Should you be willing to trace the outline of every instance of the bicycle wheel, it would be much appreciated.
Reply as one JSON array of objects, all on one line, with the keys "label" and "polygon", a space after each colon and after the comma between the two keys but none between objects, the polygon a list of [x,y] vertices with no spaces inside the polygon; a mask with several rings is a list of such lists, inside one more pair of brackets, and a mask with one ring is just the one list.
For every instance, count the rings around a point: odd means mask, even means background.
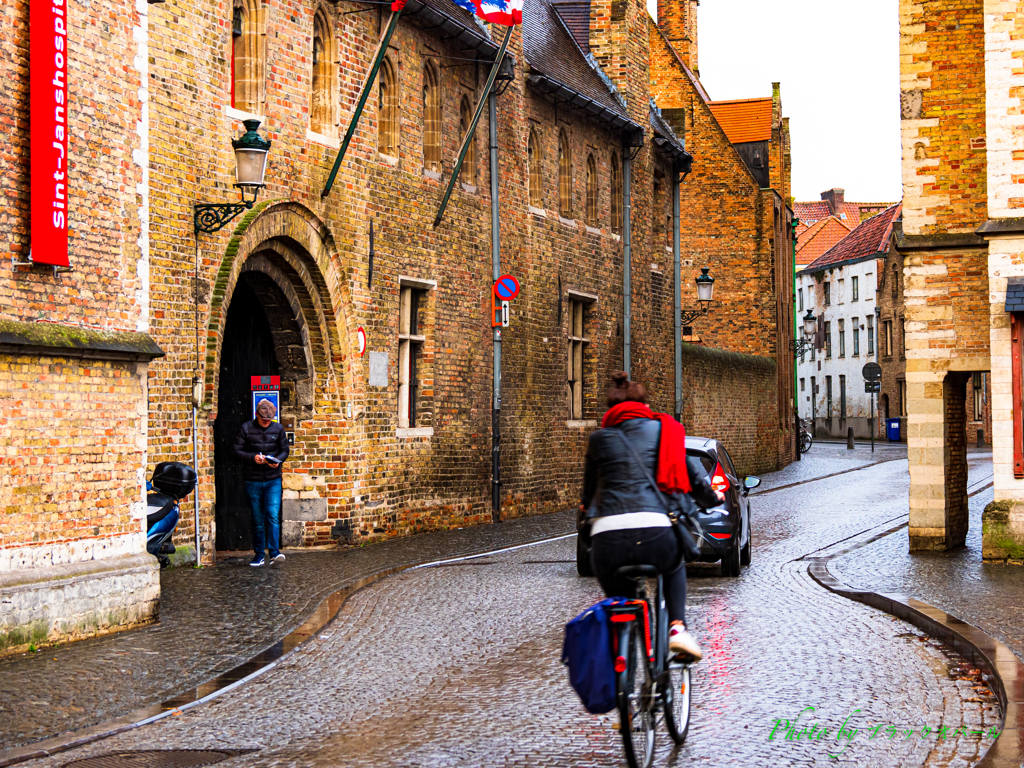
[{"label": "bicycle wheel", "polygon": [[800,437],[800,445],[799,449],[802,454],[808,452],[811,447],[812,443],[812,439],[809,433],[803,432]]},{"label": "bicycle wheel", "polygon": [[690,721],[691,705],[691,683],[690,666],[670,660],[668,671],[668,685],[662,692],[666,726],[670,736],[677,745],[683,744],[687,736]]},{"label": "bicycle wheel", "polygon": [[629,645],[626,669],[617,674],[616,681],[620,723],[619,727],[623,740],[627,761],[631,768],[649,768],[653,760],[655,735],[655,712],[650,694],[651,686],[646,677],[645,651],[642,636],[632,621],[629,632]]}]

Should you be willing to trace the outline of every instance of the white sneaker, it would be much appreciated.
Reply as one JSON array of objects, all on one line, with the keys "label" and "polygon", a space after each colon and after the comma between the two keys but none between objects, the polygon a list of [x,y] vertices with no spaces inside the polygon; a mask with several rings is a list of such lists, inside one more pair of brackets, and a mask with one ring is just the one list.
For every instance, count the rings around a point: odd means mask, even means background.
[{"label": "white sneaker", "polygon": [[670,626],[669,643],[669,652],[671,656],[679,655],[699,662],[703,657],[702,652],[694,637],[682,627],[678,625]]},{"label": "white sneaker", "polygon": [[280,562],[285,560],[286,558],[284,554],[282,553],[278,553],[272,560],[272,562]]}]

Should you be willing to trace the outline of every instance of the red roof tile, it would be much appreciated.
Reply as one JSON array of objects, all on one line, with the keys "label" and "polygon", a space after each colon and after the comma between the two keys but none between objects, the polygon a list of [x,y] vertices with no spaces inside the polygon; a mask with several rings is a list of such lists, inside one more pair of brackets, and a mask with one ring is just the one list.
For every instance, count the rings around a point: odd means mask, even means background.
[{"label": "red roof tile", "polygon": [[766,98],[710,102],[709,107],[732,144],[760,141],[770,141],[772,132],[772,112],[773,102],[771,97]]},{"label": "red roof tile", "polygon": [[806,270],[814,271],[848,261],[888,252],[893,223],[901,211],[902,204],[897,204],[860,224],[853,231],[809,265]]},{"label": "red roof tile", "polygon": [[798,234],[798,238],[796,254],[796,263],[799,268],[810,264],[852,232],[854,228],[836,217],[830,216],[805,228],[803,232]]}]

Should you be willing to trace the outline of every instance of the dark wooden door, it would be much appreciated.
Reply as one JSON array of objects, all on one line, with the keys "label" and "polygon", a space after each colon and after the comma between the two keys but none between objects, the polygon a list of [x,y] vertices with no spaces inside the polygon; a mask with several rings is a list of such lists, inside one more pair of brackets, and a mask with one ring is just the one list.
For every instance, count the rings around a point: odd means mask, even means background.
[{"label": "dark wooden door", "polygon": [[256,375],[275,375],[279,373],[269,324],[258,298],[242,277],[239,281],[229,307],[222,346],[217,417],[214,428],[216,497],[216,547],[220,552],[252,549],[251,528],[251,514],[242,474],[242,464],[233,454],[233,443],[241,425],[252,417],[250,377]]}]

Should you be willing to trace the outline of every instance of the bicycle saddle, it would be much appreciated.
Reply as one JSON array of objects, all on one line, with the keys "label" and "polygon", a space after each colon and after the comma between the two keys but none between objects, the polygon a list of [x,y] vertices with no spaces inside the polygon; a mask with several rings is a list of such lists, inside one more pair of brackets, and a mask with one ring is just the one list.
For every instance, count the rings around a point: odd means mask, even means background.
[{"label": "bicycle saddle", "polygon": [[660,571],[657,567],[652,565],[643,564],[641,565],[629,565],[620,567],[616,571],[617,575],[629,578],[650,577],[654,577],[658,576]]}]

